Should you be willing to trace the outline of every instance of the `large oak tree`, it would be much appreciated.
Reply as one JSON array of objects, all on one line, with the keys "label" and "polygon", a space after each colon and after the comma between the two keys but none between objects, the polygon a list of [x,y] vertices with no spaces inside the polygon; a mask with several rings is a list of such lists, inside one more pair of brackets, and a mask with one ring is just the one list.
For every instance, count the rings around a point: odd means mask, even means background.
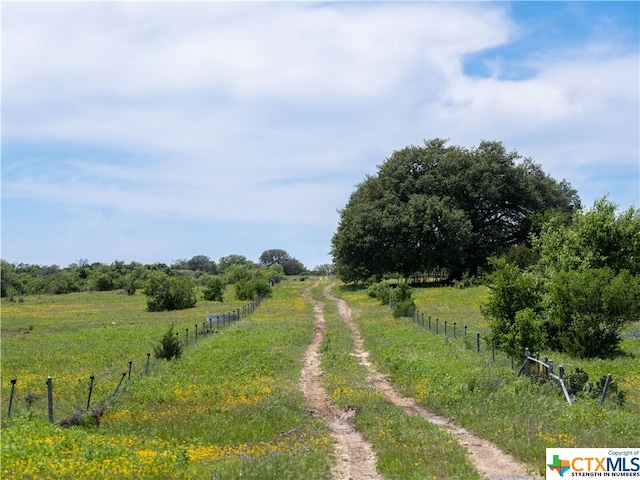
[{"label": "large oak tree", "polygon": [[432,139],[421,147],[411,146],[395,152],[379,168],[377,174],[366,177],[352,194],[345,208],[340,211],[340,222],[332,240],[332,253],[338,276],[345,281],[357,281],[390,273],[398,273],[406,277],[434,269],[448,269],[453,279],[467,272],[473,274],[486,263],[487,257],[499,254],[526,240],[537,219],[548,210],[570,213],[581,204],[576,192],[566,181],[557,182],[530,159],[520,157],[517,152],[507,152],[501,142],[482,141],[477,148],[469,149],[457,146],[447,146],[444,139]]}]

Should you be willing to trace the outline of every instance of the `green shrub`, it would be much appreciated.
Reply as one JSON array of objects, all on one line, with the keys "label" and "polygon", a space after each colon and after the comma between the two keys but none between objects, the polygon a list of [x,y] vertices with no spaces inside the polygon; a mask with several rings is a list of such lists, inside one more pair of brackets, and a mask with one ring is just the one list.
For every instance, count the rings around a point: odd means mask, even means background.
[{"label": "green shrub", "polygon": [[259,278],[245,279],[240,279],[235,285],[235,294],[238,300],[252,300],[258,297],[267,295],[272,291],[268,281],[266,279],[258,277]]},{"label": "green shrub", "polygon": [[164,273],[159,272],[151,274],[144,284],[144,293],[147,297],[147,307],[148,311],[180,310],[194,307],[196,303],[195,286],[192,280],[182,276],[170,277]]},{"label": "green shrub", "polygon": [[408,317],[413,316],[415,309],[414,299],[412,298],[413,290],[408,283],[400,283],[396,288],[390,291],[390,300],[392,301],[393,309],[393,316],[397,318],[402,317]]},{"label": "green shrub", "polygon": [[367,289],[367,293],[370,298],[374,298],[380,301],[381,304],[389,304],[390,298],[391,289],[388,283],[384,282],[381,282],[370,285]]}]

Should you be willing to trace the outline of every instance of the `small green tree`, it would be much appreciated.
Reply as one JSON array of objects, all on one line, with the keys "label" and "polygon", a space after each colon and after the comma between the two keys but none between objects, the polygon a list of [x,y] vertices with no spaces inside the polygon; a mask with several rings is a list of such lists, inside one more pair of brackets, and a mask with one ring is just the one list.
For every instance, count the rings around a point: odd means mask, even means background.
[{"label": "small green tree", "polygon": [[206,287],[203,291],[203,296],[205,300],[212,301],[216,301],[223,302],[223,296],[225,285],[221,278],[217,277],[213,277],[208,280]]},{"label": "small green tree", "polygon": [[169,360],[180,357],[182,353],[182,346],[178,338],[173,331],[175,325],[173,322],[162,338],[159,345],[154,346],[155,358]]}]

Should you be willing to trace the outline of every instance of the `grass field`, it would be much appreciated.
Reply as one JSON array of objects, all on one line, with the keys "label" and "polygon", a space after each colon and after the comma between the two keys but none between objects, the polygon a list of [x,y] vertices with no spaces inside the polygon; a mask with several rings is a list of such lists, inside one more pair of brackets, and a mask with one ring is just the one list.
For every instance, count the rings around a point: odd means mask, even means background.
[{"label": "grass field", "polygon": [[[313,311],[301,298],[302,282],[288,282],[286,287],[275,289],[273,298],[266,300],[251,317],[238,322],[188,348],[179,361],[157,363],[151,374],[131,381],[105,412],[99,427],[63,429],[46,421],[46,416],[34,407],[31,415],[16,415],[8,422],[4,421],[1,477],[5,479],[48,478],[137,478],[154,479],[251,478],[327,478],[331,459],[331,444],[328,430],[306,412],[304,399],[298,387],[301,354],[313,335]],[[34,345],[65,341],[70,351],[58,346],[36,363],[20,358],[17,345],[23,346],[22,356],[34,355],[15,337],[9,351],[3,350],[3,378],[6,353],[12,374],[22,378],[20,366],[30,367],[33,376],[40,371],[54,371],[60,376],[81,373],[80,378],[93,371],[80,363],[101,364],[118,363],[117,375],[124,360],[137,351],[146,352],[154,339],[158,338],[172,320],[183,326],[199,321],[214,308],[227,309],[232,305],[200,303],[196,309],[160,314],[145,313],[142,298],[85,295],[76,297],[57,297],[61,311],[55,322],[44,318],[37,324],[33,314],[23,316],[23,328],[16,312],[5,323],[7,311],[3,311],[3,331],[6,326],[13,336],[42,336]],[[101,349],[81,347],[80,343],[96,345],[102,342],[110,357]],[[118,334],[105,335],[113,320],[119,326]],[[99,310],[91,320],[80,320],[86,312]],[[34,327],[29,334],[19,332],[32,322]],[[30,306],[29,299],[14,308]],[[103,301],[109,313],[99,311]],[[52,305],[40,297],[43,307]],[[49,339],[47,330],[57,330]],[[3,408],[7,405],[4,387]],[[67,321],[78,329],[64,325]],[[65,318],[65,307],[71,313]],[[74,367],[59,364],[70,362]]]},{"label": "grass field", "polygon": [[[179,361],[153,361],[148,376],[143,368],[148,354],[172,321],[181,336],[211,313],[226,313],[245,305],[226,298],[225,304],[199,301],[195,309],[160,313],[146,313],[144,296],[129,296],[115,292],[25,297],[23,302],[2,302],[2,446],[1,479],[135,478],[154,479],[250,478],[265,479],[329,479],[334,443],[326,425],[310,415],[299,387],[302,354],[314,335],[314,308],[301,296],[307,288],[319,302],[324,282],[287,280],[251,316],[190,344]],[[489,352],[477,352],[460,339],[435,334],[405,318],[394,319],[388,306],[380,305],[363,292],[334,288],[334,292],[348,301],[373,362],[405,396],[415,397],[420,404],[491,440],[521,460],[543,471],[545,447],[631,447],[640,439],[640,340],[626,339],[624,347],[629,356],[609,361],[579,361],[559,359],[594,374],[612,372],[629,399],[623,406],[583,399],[568,407],[555,386],[535,384],[492,362]],[[324,370],[323,383],[333,402],[341,408],[353,408],[358,412],[355,422],[378,456],[378,470],[387,478],[478,478],[453,439],[423,419],[405,416],[368,386],[365,373],[352,355],[352,340],[333,303],[324,301],[327,330],[320,350]],[[478,306],[488,294],[483,286],[464,290],[444,288],[419,290],[416,303],[421,311],[484,329]],[[90,375],[96,375],[92,406],[111,396],[129,361],[134,361],[131,381],[127,378],[97,425],[64,429],[47,421],[46,376],[54,378],[55,422],[86,403]],[[11,420],[6,418],[11,378],[18,379]],[[26,396],[36,397],[28,412]]]}]

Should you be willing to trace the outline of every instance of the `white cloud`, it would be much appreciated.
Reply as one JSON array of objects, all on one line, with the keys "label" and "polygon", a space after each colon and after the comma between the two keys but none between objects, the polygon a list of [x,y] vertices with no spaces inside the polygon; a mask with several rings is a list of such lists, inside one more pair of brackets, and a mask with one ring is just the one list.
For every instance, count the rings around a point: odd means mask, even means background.
[{"label": "white cloud", "polygon": [[455,144],[474,146],[482,139],[499,140],[538,162],[555,177],[588,181],[580,168],[614,159],[624,166],[638,160],[638,55],[621,54],[613,40],[546,52],[531,52],[516,61],[533,73],[518,82],[499,77],[510,65],[496,64],[495,78],[466,77],[462,66],[466,55],[503,45],[528,33],[510,19],[508,5],[458,2],[344,3],[189,3],[101,2],[97,3],[3,4],[3,142],[35,142],[45,146],[66,145],[65,154],[15,160],[3,154],[3,197],[112,210],[133,215],[185,216],[211,222],[253,218],[257,209],[265,221],[308,228],[316,226],[331,233],[337,222],[336,209],[342,208],[354,186],[395,150],[439,135]]}]

